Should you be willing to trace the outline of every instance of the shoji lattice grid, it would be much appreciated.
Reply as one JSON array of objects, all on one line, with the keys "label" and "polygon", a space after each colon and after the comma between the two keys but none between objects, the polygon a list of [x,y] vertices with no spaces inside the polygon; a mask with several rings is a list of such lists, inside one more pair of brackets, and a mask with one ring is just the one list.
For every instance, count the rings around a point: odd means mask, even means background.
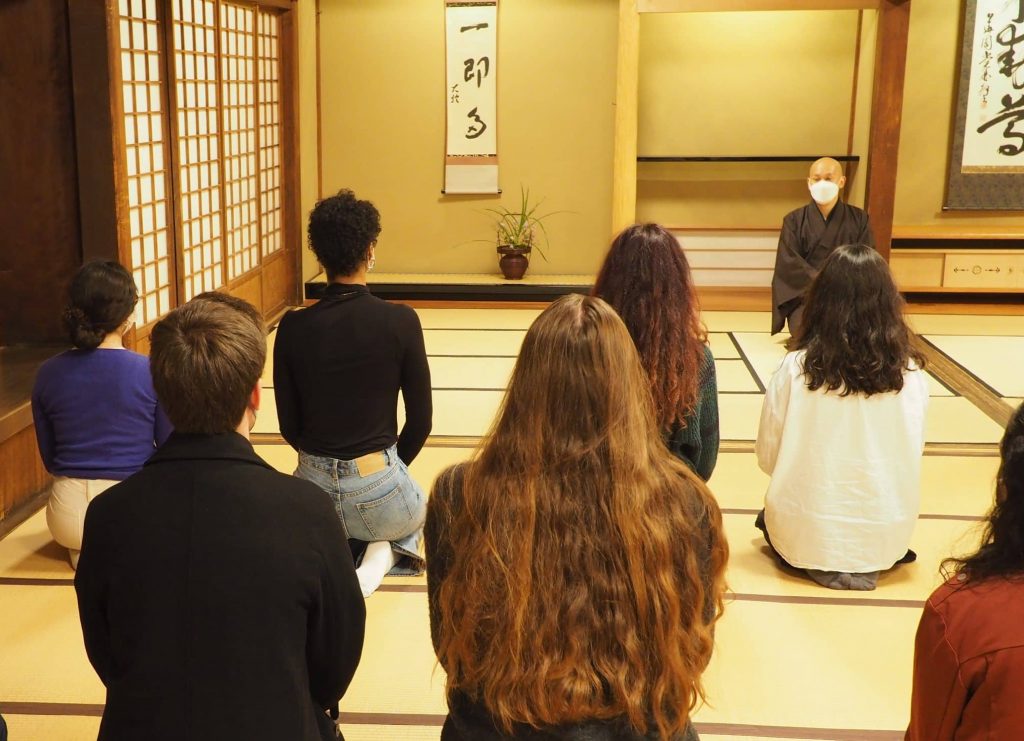
[{"label": "shoji lattice grid", "polygon": [[281,195],[282,191],[280,89],[280,65],[279,56],[280,20],[277,14],[260,11],[258,15],[258,66],[259,88],[258,109],[260,185],[260,215],[262,253],[265,257],[283,248]]},{"label": "shoji lattice grid", "polygon": [[167,166],[164,160],[166,129],[162,107],[160,50],[162,43],[155,0],[118,0],[118,20],[121,80],[123,103],[130,245],[130,266],[141,297],[134,317],[140,327],[154,321],[170,310],[172,301],[171,242],[168,230]]},{"label": "shoji lattice grid", "polygon": [[256,117],[256,84],[255,53],[256,9],[223,3],[221,7],[221,65],[226,221],[228,276],[232,280],[259,265]]},{"label": "shoji lattice grid", "polygon": [[173,40],[176,84],[177,122],[181,204],[181,240],[183,255],[185,301],[201,292],[217,288],[224,284],[221,208],[221,177],[219,139],[217,72],[217,32],[216,3],[212,0],[174,0]]}]

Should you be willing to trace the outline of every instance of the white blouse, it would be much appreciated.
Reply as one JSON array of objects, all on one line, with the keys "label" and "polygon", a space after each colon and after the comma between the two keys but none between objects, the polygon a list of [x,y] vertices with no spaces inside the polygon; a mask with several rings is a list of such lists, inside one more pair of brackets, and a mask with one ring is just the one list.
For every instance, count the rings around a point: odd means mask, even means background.
[{"label": "white blouse", "polygon": [[764,401],[755,449],[761,469],[772,477],[765,497],[766,523],[773,547],[793,566],[807,569],[861,573],[886,570],[906,554],[918,515],[920,500],[920,463],[923,450],[928,388],[925,372],[915,367],[905,373],[903,390],[884,394],[839,396],[839,392],[809,391],[803,371],[804,351],[788,353],[770,381]]}]

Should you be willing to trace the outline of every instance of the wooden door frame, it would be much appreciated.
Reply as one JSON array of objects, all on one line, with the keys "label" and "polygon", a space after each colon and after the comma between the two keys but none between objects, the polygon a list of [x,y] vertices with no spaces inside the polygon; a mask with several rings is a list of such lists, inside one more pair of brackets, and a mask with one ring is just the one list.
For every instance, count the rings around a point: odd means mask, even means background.
[{"label": "wooden door frame", "polygon": [[868,153],[866,209],[870,215],[878,252],[888,260],[890,252],[909,26],[911,0],[619,0],[618,51],[616,81],[616,100],[613,157],[612,231],[616,233],[636,220],[640,14],[668,12],[815,10],[877,10],[878,22]]}]

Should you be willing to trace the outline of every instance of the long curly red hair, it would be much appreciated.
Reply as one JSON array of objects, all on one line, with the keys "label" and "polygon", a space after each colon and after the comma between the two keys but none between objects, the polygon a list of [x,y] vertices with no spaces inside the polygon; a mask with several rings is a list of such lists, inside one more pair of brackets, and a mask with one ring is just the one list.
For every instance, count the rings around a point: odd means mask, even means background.
[{"label": "long curly red hair", "polygon": [[622,318],[638,350],[642,364],[649,377],[659,426],[664,430],[681,423],[696,404],[699,394],[699,373],[704,362],[707,333],[700,319],[699,301],[694,288],[689,264],[677,240],[668,230],[658,224],[646,223],[629,226],[615,238],[600,270],[592,293],[608,302]]}]

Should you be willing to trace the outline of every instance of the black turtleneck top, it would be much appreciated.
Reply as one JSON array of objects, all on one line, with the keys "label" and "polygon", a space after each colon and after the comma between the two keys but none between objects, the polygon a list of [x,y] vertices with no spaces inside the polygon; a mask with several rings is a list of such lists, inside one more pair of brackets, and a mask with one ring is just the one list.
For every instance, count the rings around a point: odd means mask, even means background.
[{"label": "black turtleneck top", "polygon": [[[398,456],[408,465],[420,451],[431,429],[432,408],[430,375],[419,318],[411,307],[386,302],[373,296],[365,285],[329,284],[324,298],[312,307],[287,313],[280,322],[274,348],[274,388],[281,435],[296,449],[310,454],[348,460],[398,444]],[[397,427],[397,399],[401,389],[407,419],[399,435]]]}]

